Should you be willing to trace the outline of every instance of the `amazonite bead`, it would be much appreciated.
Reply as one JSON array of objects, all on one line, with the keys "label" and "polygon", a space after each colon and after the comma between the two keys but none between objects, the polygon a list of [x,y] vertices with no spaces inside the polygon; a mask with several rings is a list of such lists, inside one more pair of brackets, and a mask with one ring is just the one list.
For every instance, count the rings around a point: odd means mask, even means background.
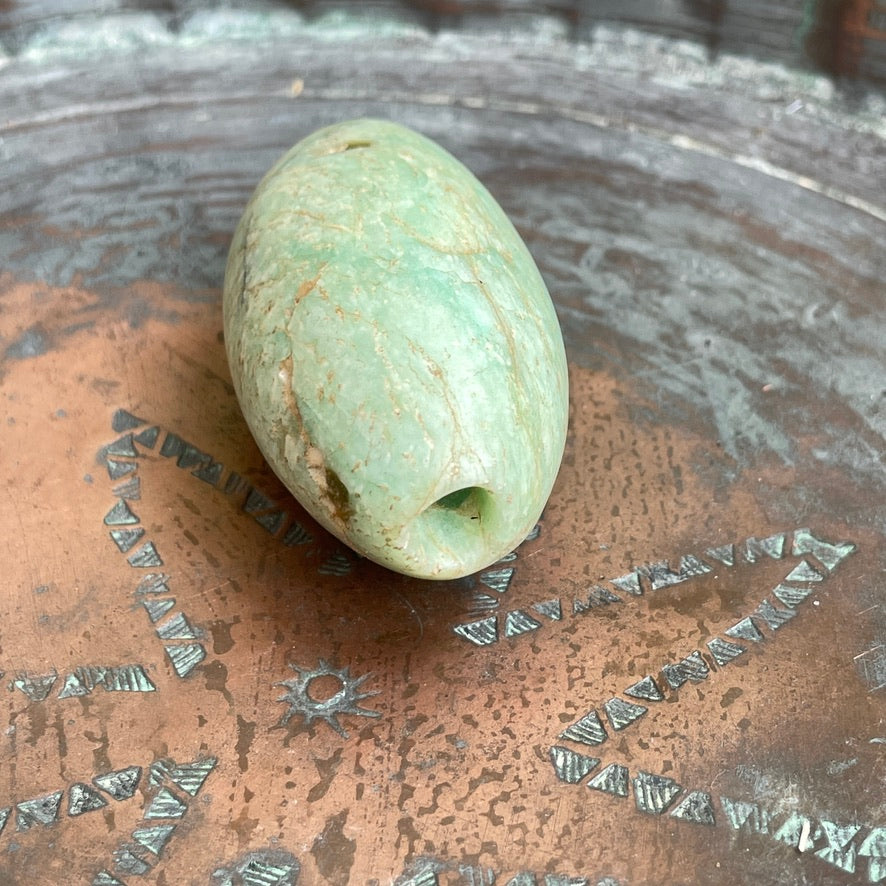
[{"label": "amazonite bead", "polygon": [[361,554],[398,572],[425,578],[454,579],[488,566],[518,545],[538,519],[552,489],[562,456],[567,424],[568,385],[565,352],[555,312],[540,273],[514,227],[486,189],[460,162],[432,141],[398,124],[365,118],[324,128],[295,145],[263,178],[238,225],[229,254],[224,287],[225,341],[236,392],[250,429],[272,469],[317,521]]}]

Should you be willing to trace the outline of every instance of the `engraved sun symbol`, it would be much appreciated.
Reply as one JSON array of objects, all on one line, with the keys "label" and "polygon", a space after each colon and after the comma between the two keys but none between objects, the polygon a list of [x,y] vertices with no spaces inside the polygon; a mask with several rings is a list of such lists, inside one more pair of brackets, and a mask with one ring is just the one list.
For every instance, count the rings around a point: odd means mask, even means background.
[{"label": "engraved sun symbol", "polygon": [[[336,670],[323,659],[319,659],[316,669],[305,669],[289,664],[298,676],[273,684],[286,687],[288,691],[277,699],[288,704],[289,708],[282,716],[279,725],[286,725],[293,715],[301,715],[307,727],[316,719],[322,719],[343,738],[349,738],[348,733],[338,720],[338,716],[345,714],[377,718],[381,716],[380,712],[359,707],[359,701],[380,694],[378,690],[364,692],[359,688],[372,674],[355,677],[350,676],[348,667]],[[333,678],[340,686],[332,695],[322,699],[313,698],[310,689],[313,682],[322,678]]]}]

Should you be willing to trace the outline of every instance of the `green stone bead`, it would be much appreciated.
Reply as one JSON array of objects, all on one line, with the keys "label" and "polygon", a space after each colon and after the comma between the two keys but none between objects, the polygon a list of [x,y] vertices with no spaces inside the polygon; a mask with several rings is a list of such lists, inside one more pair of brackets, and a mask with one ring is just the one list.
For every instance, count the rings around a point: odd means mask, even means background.
[{"label": "green stone bead", "polygon": [[272,469],[315,519],[358,552],[398,572],[425,578],[450,579],[484,568],[517,546],[537,521],[551,491],[561,461],[567,427],[568,375],[562,336],[547,289],[524,243],[494,198],[464,166],[434,142],[400,125],[364,118],[323,128],[294,146],[263,178],[238,225],[228,258],[224,296],[225,339],[235,388],[249,427]]}]

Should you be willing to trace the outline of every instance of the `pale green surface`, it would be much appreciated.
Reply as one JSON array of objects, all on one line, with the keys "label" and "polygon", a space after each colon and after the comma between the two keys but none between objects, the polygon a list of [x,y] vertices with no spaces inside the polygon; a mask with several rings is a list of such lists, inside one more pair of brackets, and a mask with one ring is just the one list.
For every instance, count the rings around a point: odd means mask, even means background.
[{"label": "pale green surface", "polygon": [[362,554],[397,571],[426,578],[454,578],[485,567],[519,544],[538,519],[556,477],[565,441],[568,393],[566,361],[559,327],[547,290],[529,253],[500,207],[470,172],[439,146],[402,126],[377,120],[355,120],[320,130],[293,147],[262,180],[237,229],[228,259],[224,299],[226,344],[237,393],[250,428],[273,470],[319,522]]}]

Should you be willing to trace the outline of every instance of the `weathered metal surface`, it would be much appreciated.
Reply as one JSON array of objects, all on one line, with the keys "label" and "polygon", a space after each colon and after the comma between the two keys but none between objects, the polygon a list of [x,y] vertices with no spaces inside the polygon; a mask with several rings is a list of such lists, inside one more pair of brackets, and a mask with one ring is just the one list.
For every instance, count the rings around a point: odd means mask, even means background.
[{"label": "weathered metal surface", "polygon": [[[57,43],[21,53],[2,70],[0,369],[3,593],[0,648],[6,711],[0,754],[0,881],[14,883],[571,883],[877,883],[886,877],[885,731],[886,615],[883,591],[886,220],[882,96],[861,92],[850,107],[825,79],[609,29],[592,44],[565,44],[534,29],[498,38],[426,29],[422,16],[369,34],[366,23],[319,32],[315,19],[275,19],[276,41],[221,13],[156,25],[150,51],[102,44],[78,57]],[[299,510],[265,467],[238,412],[223,353],[219,294],[227,243],[250,191],[278,153],[316,126],[366,112],[397,119],[437,139],[481,176],[523,233],[550,286],[568,342],[573,393],[567,458],[538,532],[495,568],[443,587],[397,576],[349,554]]]}]

